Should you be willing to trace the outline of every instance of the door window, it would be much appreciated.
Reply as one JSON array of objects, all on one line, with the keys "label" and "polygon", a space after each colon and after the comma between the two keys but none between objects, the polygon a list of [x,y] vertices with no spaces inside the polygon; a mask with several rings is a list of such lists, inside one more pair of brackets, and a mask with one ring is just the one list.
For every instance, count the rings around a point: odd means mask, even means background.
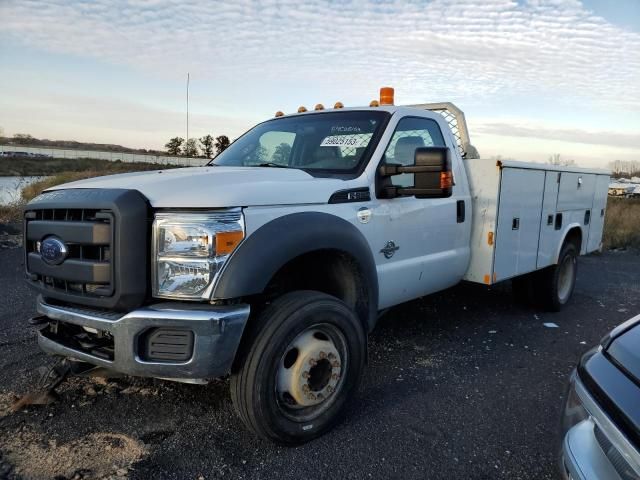
[{"label": "door window", "polygon": [[[427,118],[413,117],[406,117],[401,119],[396,128],[393,136],[385,152],[384,158],[384,162],[389,164],[412,165],[414,161],[415,148],[433,146],[446,146],[440,129],[436,121]],[[391,177],[391,181],[393,185],[404,187],[409,187],[414,185],[414,174],[401,174]]]}]

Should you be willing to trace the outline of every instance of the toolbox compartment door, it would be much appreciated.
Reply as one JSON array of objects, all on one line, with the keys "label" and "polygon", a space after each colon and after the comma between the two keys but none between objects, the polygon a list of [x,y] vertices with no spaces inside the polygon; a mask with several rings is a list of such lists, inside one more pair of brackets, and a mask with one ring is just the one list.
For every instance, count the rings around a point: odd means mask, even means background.
[{"label": "toolbox compartment door", "polygon": [[592,208],[596,181],[596,175],[592,174],[568,172],[561,172],[557,209],[560,212],[576,210],[587,210]]},{"label": "toolbox compartment door", "polygon": [[595,183],[595,193],[593,199],[593,205],[591,211],[589,227],[589,233],[586,251],[587,253],[599,250],[601,246],[604,224],[607,199],[609,182],[609,177],[604,175],[597,175]]},{"label": "toolbox compartment door", "polygon": [[540,269],[552,265],[555,261],[555,256],[558,244],[561,240],[562,230],[556,228],[556,219],[558,195],[561,173],[554,171],[545,171],[545,180],[544,195],[542,205],[542,212],[540,226],[540,237],[538,249],[537,264],[537,268]]},{"label": "toolbox compartment door", "polygon": [[496,238],[496,244],[493,283],[536,270],[542,206],[545,186],[545,172],[541,170],[510,168],[503,168],[501,177]]}]

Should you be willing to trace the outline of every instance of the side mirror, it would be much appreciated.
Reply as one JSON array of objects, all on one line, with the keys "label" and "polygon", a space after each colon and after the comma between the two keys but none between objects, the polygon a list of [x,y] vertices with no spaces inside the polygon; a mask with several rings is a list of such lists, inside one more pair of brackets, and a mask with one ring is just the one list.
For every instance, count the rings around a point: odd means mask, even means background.
[{"label": "side mirror", "polygon": [[451,196],[454,183],[451,165],[451,158],[449,148],[445,147],[420,147],[415,150],[414,161],[413,165],[406,166],[394,164],[385,164],[380,167],[379,174],[383,179],[405,173],[414,174],[414,185],[410,187],[403,187],[392,185],[388,182],[380,190],[384,198],[394,198],[400,196],[414,196],[418,198],[445,198]]}]

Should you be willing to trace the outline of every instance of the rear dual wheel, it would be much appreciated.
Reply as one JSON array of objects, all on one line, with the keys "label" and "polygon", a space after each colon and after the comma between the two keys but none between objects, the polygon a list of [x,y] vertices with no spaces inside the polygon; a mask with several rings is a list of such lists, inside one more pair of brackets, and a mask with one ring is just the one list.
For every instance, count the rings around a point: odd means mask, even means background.
[{"label": "rear dual wheel", "polygon": [[337,298],[315,291],[299,291],[286,294],[269,305],[261,314],[249,332],[240,361],[231,378],[231,394],[234,405],[246,426],[263,438],[285,444],[299,444],[316,437],[335,425],[345,405],[356,389],[365,364],[366,335],[360,322],[352,310]]},{"label": "rear dual wheel", "polygon": [[535,296],[547,310],[556,312],[561,310],[570,300],[576,283],[578,249],[574,243],[566,242],[560,253],[557,264],[540,271],[534,286]]},{"label": "rear dual wheel", "polygon": [[576,284],[578,248],[574,243],[566,242],[561,250],[557,264],[529,274],[514,278],[512,284],[514,296],[518,302],[526,304],[531,303],[539,304],[547,310],[556,312],[561,310],[570,300]]}]

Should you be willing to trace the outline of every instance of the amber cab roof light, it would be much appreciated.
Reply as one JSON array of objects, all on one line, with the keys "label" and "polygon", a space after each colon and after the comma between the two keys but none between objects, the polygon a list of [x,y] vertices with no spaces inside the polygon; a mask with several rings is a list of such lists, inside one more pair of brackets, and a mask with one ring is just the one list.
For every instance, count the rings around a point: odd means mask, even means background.
[{"label": "amber cab roof light", "polygon": [[[379,100],[373,99],[368,106],[373,107],[377,107],[385,105],[394,105],[394,87],[380,87],[380,96]],[[336,101],[333,107],[335,109],[340,109],[344,108],[344,104],[340,101]],[[320,110],[324,110],[324,105],[320,103],[315,105],[314,110],[318,111]],[[303,113],[308,111],[305,106],[300,106],[297,110],[298,113]],[[284,113],[281,111],[277,111],[275,115],[277,117],[284,116]]]},{"label": "amber cab roof light", "polygon": [[394,89],[391,87],[381,87],[380,90],[380,105],[394,105]]}]

